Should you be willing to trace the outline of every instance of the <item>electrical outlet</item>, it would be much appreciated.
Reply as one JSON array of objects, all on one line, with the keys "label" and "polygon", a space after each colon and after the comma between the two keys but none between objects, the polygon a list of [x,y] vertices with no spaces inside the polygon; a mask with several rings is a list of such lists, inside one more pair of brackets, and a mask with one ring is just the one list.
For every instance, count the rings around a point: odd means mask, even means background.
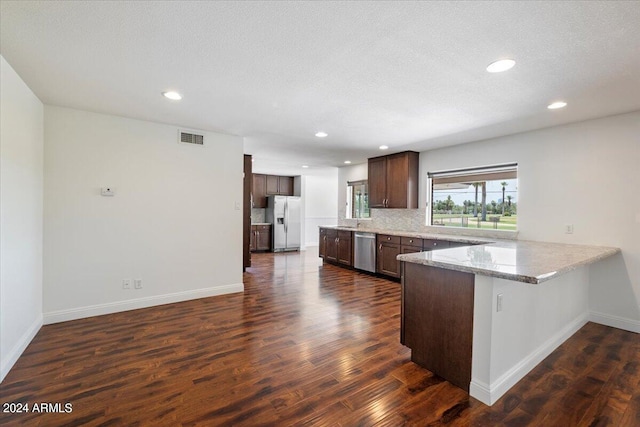
[{"label": "electrical outlet", "polygon": [[498,294],[497,297],[497,303],[496,310],[497,312],[501,312],[503,309],[503,294]]},{"label": "electrical outlet", "polygon": [[134,285],[135,289],[142,289],[142,279],[134,279]]},{"label": "electrical outlet", "polygon": [[573,234],[573,224],[568,224],[566,225],[565,226],[565,234]]},{"label": "electrical outlet", "polygon": [[122,283],[122,287],[124,290],[131,289],[131,279],[123,279]]}]

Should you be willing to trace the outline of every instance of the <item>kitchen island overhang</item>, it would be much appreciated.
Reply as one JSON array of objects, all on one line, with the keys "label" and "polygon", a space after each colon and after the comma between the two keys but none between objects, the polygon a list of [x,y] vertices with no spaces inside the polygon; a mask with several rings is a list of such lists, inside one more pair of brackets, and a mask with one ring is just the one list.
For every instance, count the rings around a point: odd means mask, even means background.
[{"label": "kitchen island overhang", "polygon": [[[412,360],[466,390],[475,398],[488,405],[495,403],[503,394],[588,321],[589,265],[619,253],[619,248],[524,241],[499,241],[489,244],[399,255],[398,260],[402,262],[402,297],[401,342],[412,349]],[[458,293],[461,301],[454,301]]]}]

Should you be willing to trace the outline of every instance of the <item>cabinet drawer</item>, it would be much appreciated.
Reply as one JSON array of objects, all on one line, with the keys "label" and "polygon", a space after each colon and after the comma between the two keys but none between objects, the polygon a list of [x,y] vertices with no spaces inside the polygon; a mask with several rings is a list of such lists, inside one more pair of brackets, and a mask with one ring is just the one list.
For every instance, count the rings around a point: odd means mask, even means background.
[{"label": "cabinet drawer", "polygon": [[419,238],[407,237],[401,237],[401,245],[406,246],[410,246],[422,248],[423,244],[423,239]]},{"label": "cabinet drawer", "polygon": [[378,237],[378,243],[385,243],[400,244],[401,240],[401,238],[402,237],[389,235],[379,234]]},{"label": "cabinet drawer", "polygon": [[423,246],[424,250],[428,251],[429,250],[444,249],[449,247],[449,242],[447,241],[441,240],[425,239],[424,242]]},{"label": "cabinet drawer", "polygon": [[271,225],[254,225],[253,227],[258,231],[264,232],[262,231],[270,231],[271,227]]}]

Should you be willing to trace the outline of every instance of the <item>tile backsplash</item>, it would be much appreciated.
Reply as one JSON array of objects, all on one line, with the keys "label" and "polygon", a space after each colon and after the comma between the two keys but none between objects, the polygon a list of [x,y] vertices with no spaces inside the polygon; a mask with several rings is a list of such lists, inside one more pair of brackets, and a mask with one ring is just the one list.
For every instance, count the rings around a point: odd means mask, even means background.
[{"label": "tile backsplash", "polygon": [[254,223],[264,223],[265,221],[266,213],[266,209],[260,208],[252,208],[251,213],[251,222]]},{"label": "tile backsplash", "polygon": [[[517,239],[517,232],[503,231],[481,230],[470,227],[466,228],[439,226],[426,226],[426,209],[371,209],[371,218],[359,220],[360,224],[359,229],[389,230],[439,234],[460,235],[469,235],[481,237],[500,239]],[[357,219],[347,219],[344,212],[339,212],[338,225],[355,227],[357,223]]]}]

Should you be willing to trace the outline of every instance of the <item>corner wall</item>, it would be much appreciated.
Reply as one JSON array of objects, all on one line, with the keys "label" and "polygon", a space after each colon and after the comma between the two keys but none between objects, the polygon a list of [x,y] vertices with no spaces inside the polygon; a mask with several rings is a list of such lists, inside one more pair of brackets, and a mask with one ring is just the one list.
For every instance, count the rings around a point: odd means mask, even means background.
[{"label": "corner wall", "polygon": [[42,326],[43,196],[43,105],[1,55],[0,57],[0,217],[0,382],[5,376]]},{"label": "corner wall", "polygon": [[[214,295],[242,291],[242,215],[243,139],[234,136],[205,132],[205,147],[178,144],[178,127],[46,105],[44,120],[45,147],[44,190],[45,217],[44,228],[44,322],[50,323]],[[143,288],[123,290],[123,279],[142,279]],[[100,194],[101,187],[115,188],[115,197],[105,197]]]},{"label": "corner wall", "polygon": [[[640,333],[640,223],[640,198],[636,197],[640,182],[640,111],[614,116],[423,152],[420,156],[420,206],[424,206],[426,195],[426,172],[511,162],[518,162],[518,239],[618,247],[622,249],[622,253],[590,267],[589,301],[590,319],[596,322]],[[574,234],[564,234],[564,224],[574,224]]]}]

